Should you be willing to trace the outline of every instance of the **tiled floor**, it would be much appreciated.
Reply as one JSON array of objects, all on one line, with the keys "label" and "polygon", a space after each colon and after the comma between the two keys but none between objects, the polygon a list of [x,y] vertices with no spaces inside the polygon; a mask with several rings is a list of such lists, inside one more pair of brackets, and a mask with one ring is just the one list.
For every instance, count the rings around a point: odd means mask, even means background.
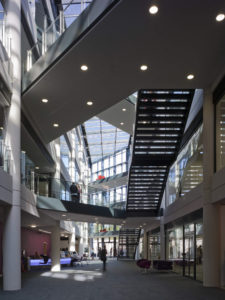
[{"label": "tiled floor", "polygon": [[215,299],[220,300],[225,299],[225,291],[220,289],[212,288],[204,288],[201,283],[180,276],[173,273],[169,273],[155,272],[151,271],[143,275],[133,262],[125,261],[114,261],[107,262],[107,271],[102,273],[102,264],[98,261],[92,261],[87,265],[79,266],[72,268],[65,268],[60,272],[56,273],[52,273],[48,270],[40,271],[36,270],[29,272],[23,274],[23,286],[22,290],[15,292],[6,292],[0,291],[0,299],[31,300],[41,300],[46,299],[51,300],[68,300],[72,299],[77,300],[131,300],[156,300],[158,299],[163,300],[192,299],[200,300]]}]

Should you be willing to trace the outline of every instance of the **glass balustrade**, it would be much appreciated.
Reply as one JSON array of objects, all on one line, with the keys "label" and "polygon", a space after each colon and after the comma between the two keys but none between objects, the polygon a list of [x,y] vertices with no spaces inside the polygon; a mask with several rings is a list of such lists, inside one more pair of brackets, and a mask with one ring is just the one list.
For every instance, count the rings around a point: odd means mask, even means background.
[{"label": "glass balustrade", "polygon": [[11,151],[10,147],[5,144],[4,141],[5,140],[0,140],[0,168],[2,169],[6,172],[10,174],[11,168]]},{"label": "glass balustrade", "polygon": [[[26,59],[23,63],[23,73],[27,72],[31,69],[33,65],[41,56],[45,54],[48,50],[57,40],[63,33],[67,29],[88,6],[93,0],[84,0],[73,2],[75,1],[68,1],[64,0],[62,3],[62,10],[59,11],[59,14],[55,20],[51,20],[46,16],[43,17],[43,22],[44,24],[43,29],[36,24],[38,35],[38,39],[31,49],[27,50],[27,54]],[[90,26],[89,17],[87,20],[87,26]]]},{"label": "glass balustrade", "polygon": [[[77,202],[77,195],[74,196],[73,192],[71,192],[71,188],[73,184],[73,182],[60,179],[54,178],[46,174],[40,174],[36,173],[34,168],[31,168],[25,177],[21,182],[29,189],[36,194],[40,196],[55,198],[60,200]],[[79,203],[95,205],[95,206],[108,207],[114,216],[116,211],[124,211],[126,207],[126,201],[125,197],[123,193],[116,195],[116,202],[112,202],[110,198],[110,193],[106,193],[108,192],[91,187],[88,186],[83,189],[79,187],[77,188],[80,189],[79,196]]]}]

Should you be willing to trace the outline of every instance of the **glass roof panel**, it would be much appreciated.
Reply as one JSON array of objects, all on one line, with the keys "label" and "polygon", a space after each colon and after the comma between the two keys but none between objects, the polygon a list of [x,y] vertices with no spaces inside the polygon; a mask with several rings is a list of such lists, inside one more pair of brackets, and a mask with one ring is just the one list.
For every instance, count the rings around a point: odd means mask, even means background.
[{"label": "glass roof panel", "polygon": [[113,155],[117,151],[127,147],[129,142],[130,136],[129,134],[102,120],[97,117],[94,117],[84,123],[89,149],[90,154],[92,162],[98,161],[99,160],[106,156]]}]

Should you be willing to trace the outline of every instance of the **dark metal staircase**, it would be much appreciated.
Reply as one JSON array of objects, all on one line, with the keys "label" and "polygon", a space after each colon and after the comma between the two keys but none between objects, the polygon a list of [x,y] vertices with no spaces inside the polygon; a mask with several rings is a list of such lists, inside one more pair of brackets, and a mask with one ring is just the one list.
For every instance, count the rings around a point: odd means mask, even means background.
[{"label": "dark metal staircase", "polygon": [[195,90],[140,90],[138,96],[136,115],[136,119],[133,148],[132,159],[129,176],[127,206],[127,213],[136,214],[140,212],[145,212],[153,216],[157,216],[158,214],[170,166],[175,160],[179,151],[181,141]]},{"label": "dark metal staircase", "polygon": [[118,255],[118,259],[135,259],[136,250],[139,243],[141,230],[139,229],[121,229],[119,233],[119,244]]}]

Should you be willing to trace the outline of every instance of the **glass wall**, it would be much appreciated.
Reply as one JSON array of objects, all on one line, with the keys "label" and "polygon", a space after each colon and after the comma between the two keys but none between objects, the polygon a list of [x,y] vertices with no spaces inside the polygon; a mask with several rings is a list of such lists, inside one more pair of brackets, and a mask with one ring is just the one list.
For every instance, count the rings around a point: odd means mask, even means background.
[{"label": "glass wall", "polygon": [[127,163],[128,149],[122,149],[124,150],[118,152],[114,155],[111,155],[97,162],[93,163],[92,168],[92,181],[97,181],[99,176],[104,176],[105,178],[119,174],[127,171]]},{"label": "glass wall", "polygon": [[221,100],[217,103],[216,108],[216,169],[217,171],[225,167],[225,96],[223,96]]},{"label": "glass wall", "polygon": [[158,233],[150,233],[148,241],[149,241],[149,248],[148,246],[149,252],[149,259],[152,260],[159,260],[160,258],[160,232],[156,232]]},{"label": "glass wall", "polygon": [[203,154],[202,131],[202,125],[195,133],[183,149],[179,154],[176,161],[172,166],[169,172],[166,188],[166,202],[167,206],[171,204],[180,197],[184,196],[187,193],[194,188],[203,181]]},{"label": "glass wall", "polygon": [[166,230],[166,258],[173,261],[173,271],[181,275],[187,276],[201,281],[203,280],[203,228],[202,219],[174,226]]}]

